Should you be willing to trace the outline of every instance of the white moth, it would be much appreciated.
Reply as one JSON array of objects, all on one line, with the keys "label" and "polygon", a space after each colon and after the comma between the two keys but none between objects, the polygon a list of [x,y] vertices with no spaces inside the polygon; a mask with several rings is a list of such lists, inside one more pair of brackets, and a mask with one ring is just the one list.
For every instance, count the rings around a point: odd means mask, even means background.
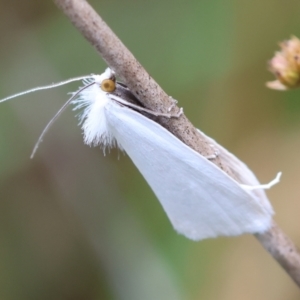
[{"label": "white moth", "polygon": [[[73,81],[83,79],[84,86],[77,91],[59,111],[46,127],[34,149],[33,155],[49,127],[69,103],[75,104],[75,110],[81,110],[80,121],[83,131],[85,144],[99,146],[103,148],[118,147],[126,152],[144,177],[161,203],[173,226],[178,232],[193,240],[199,240],[219,236],[231,236],[246,233],[262,233],[270,228],[273,211],[263,189],[267,189],[279,182],[280,174],[268,184],[260,185],[253,173],[240,161],[234,156],[211,139],[212,145],[218,150],[221,157],[228,165],[243,185],[239,183],[230,177],[209,160],[186,145],[160,125],[139,112],[141,110],[156,115],[158,115],[131,103],[113,93],[116,88],[116,84],[113,72],[108,68],[103,74],[71,79],[51,86],[41,87],[11,96],[0,101],[2,102],[26,93],[61,85]],[[169,114],[164,115],[168,117],[173,117]]]}]

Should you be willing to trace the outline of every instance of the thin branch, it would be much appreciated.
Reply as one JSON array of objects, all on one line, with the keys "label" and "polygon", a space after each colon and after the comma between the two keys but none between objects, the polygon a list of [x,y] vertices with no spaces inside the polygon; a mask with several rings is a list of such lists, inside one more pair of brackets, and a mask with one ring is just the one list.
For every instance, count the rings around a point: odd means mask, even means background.
[{"label": "thin branch", "polygon": [[273,257],[286,271],[298,286],[300,286],[300,255],[298,250],[294,244],[284,232],[279,228],[277,224],[273,222],[271,229],[267,232],[263,234],[255,234],[256,237],[262,245]]},{"label": "thin branch", "polygon": [[[168,96],[146,71],[119,39],[93,9],[85,0],[53,0],[56,4],[68,17],[74,25],[83,35],[96,49],[109,66],[115,71],[138,99],[143,103],[145,107],[151,110],[164,113],[174,104],[174,100]],[[256,237],[267,251],[271,254],[286,271],[295,282],[300,286],[300,255],[292,241],[287,237],[277,225],[273,223],[272,228],[267,232],[263,234],[257,234]],[[171,119],[161,118],[157,121],[190,147],[205,156],[210,156],[215,154],[215,149],[211,145],[211,141],[194,128],[194,127],[183,114],[179,119],[173,118]],[[211,161],[228,174],[236,179],[228,165],[219,156],[215,159]],[[178,114],[179,108],[175,106],[173,112]]]},{"label": "thin branch", "polygon": [[[172,106],[174,107],[172,112],[179,113],[179,108],[174,105],[174,100],[165,93],[162,89],[147,72],[115,34],[88,3],[84,0],[53,0],[56,4],[68,17],[74,25],[95,48],[106,62],[124,82],[135,96],[143,103],[145,107],[154,111],[165,113]],[[205,156],[210,156],[216,153],[205,137],[199,133],[186,117],[182,114],[181,118],[159,118],[158,122],[186,144],[196,151]],[[233,176],[229,168],[228,169],[218,157],[212,161],[229,175]]]}]

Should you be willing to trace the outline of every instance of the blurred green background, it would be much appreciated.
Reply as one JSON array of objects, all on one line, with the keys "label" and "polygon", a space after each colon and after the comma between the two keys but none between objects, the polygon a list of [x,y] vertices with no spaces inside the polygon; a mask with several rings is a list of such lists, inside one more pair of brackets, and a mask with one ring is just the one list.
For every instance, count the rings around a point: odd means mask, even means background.
[{"label": "blurred green background", "polygon": [[[99,148],[90,148],[83,145],[81,131],[71,109],[65,112],[46,136],[35,158],[29,159],[31,151],[42,129],[67,99],[67,93],[77,89],[77,83],[59,88],[33,94],[1,104],[0,115],[0,300],[31,299],[94,299],[155,300],[182,299],[240,299],[299,299],[299,291],[291,280],[251,235],[192,242],[175,232],[157,200],[128,157],[115,150],[105,156]],[[89,1],[165,91],[176,99],[194,125],[216,140],[248,164],[262,182],[270,181],[278,171],[283,171],[282,182],[268,193],[276,212],[275,220],[296,243],[300,246],[300,196],[299,189],[300,167],[300,91],[280,92],[268,90],[263,84],[274,77],[267,71],[267,62],[278,48],[277,43],[293,34],[300,36],[300,2],[295,0],[233,1],[109,0],[97,1]],[[0,0],[0,21],[1,46],[0,51],[0,98],[33,87],[60,81],[75,76],[102,72],[106,66],[93,48],[83,38],[51,1],[27,0]]]}]

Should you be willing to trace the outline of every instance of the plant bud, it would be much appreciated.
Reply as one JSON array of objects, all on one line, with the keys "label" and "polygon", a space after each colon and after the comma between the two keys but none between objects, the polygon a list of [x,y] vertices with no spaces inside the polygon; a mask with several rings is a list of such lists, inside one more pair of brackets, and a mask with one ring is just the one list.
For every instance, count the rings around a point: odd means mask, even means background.
[{"label": "plant bud", "polygon": [[281,51],[276,52],[274,56],[269,63],[269,68],[272,73],[276,76],[277,80],[266,83],[267,87],[278,90],[286,90],[300,86],[300,41],[297,37],[293,36],[290,39],[280,43]]}]

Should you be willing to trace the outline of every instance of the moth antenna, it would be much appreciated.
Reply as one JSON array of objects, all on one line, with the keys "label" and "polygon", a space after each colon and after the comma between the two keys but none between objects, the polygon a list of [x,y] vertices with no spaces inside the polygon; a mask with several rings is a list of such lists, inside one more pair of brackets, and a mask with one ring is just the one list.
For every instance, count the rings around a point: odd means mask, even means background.
[{"label": "moth antenna", "polygon": [[[32,159],[34,156],[47,131],[48,131],[53,124],[63,112],[75,97],[81,93],[82,91],[91,86],[96,83],[94,82],[93,82],[86,85],[73,94],[58,111],[54,116],[48,123],[45,127],[38,139],[34,147],[30,157]],[[86,78],[85,76],[84,78]]]},{"label": "moth antenna", "polygon": [[0,100],[0,103],[4,102],[17,97],[30,93],[42,90],[58,87],[72,82],[81,80],[93,77],[93,75],[88,75],[90,76],[84,76],[72,78],[61,82],[55,83],[49,85],[33,88],[16,94],[12,95]]}]

